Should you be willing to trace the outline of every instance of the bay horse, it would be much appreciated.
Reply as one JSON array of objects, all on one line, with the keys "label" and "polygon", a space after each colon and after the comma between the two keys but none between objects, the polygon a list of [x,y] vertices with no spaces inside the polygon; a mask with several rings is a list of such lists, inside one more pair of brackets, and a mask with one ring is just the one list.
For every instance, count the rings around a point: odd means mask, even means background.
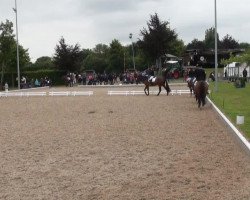
[{"label": "bay horse", "polygon": [[141,82],[144,83],[145,86],[144,91],[147,96],[149,95],[149,87],[152,86],[158,86],[159,90],[159,91],[157,95],[158,97],[161,92],[161,87],[164,87],[167,92],[167,96],[171,91],[171,90],[168,84],[166,77],[167,72],[166,74],[165,68],[162,72],[164,74],[161,76],[154,77],[154,81],[149,81],[150,75],[148,75],[146,70],[142,72],[136,73],[136,78],[137,82]]},{"label": "bay horse", "polygon": [[202,80],[203,81],[196,81],[196,83],[194,85],[194,89],[196,101],[198,102],[198,108],[200,108],[202,104],[203,107],[206,103],[206,96],[208,93],[208,84],[207,82]]}]

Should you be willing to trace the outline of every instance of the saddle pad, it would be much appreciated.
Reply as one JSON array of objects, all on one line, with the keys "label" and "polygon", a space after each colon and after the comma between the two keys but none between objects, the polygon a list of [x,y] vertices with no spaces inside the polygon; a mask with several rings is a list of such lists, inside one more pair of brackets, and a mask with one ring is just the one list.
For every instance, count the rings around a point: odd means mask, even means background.
[{"label": "saddle pad", "polygon": [[150,76],[148,80],[150,82],[155,82],[156,78],[157,77]]}]

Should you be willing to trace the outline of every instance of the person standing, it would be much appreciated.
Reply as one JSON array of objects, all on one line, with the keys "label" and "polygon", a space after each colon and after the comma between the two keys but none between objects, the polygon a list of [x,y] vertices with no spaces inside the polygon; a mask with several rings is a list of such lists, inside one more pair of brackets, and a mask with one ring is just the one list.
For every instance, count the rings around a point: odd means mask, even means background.
[{"label": "person standing", "polygon": [[243,76],[244,82],[247,82],[247,73],[248,73],[246,69],[246,66],[243,71]]},{"label": "person standing", "polygon": [[247,73],[248,73],[246,69],[247,68],[244,68],[243,73],[243,77],[246,78],[247,77]]},{"label": "person standing", "polygon": [[8,92],[9,86],[8,88],[8,83],[6,81],[4,88],[5,88],[5,92]]},{"label": "person standing", "polygon": [[23,75],[22,77],[20,87],[21,89],[26,88],[26,79]]},{"label": "person standing", "polygon": [[226,80],[227,78],[227,69],[225,69],[224,76]]}]

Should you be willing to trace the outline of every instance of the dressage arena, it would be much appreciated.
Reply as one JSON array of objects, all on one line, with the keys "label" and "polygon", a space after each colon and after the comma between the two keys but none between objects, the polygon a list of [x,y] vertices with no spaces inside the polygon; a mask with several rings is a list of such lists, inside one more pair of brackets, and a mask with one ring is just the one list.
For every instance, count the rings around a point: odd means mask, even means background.
[{"label": "dressage arena", "polygon": [[[0,199],[23,199],[27,200],[44,199],[62,200],[81,199],[89,200],[93,199],[140,200],[191,199],[228,200],[250,200],[250,158],[234,138],[228,129],[209,104],[199,110],[194,99],[187,94],[166,96],[166,94],[145,96],[146,95],[108,95],[109,90],[126,91],[143,90],[143,87],[113,88],[76,87],[70,88],[56,88],[36,90],[41,92],[62,91],[93,91],[92,95],[45,96],[13,97],[1,97],[0,136]],[[186,86],[169,86],[173,89],[187,89]],[[149,90],[158,90],[157,86]]]}]

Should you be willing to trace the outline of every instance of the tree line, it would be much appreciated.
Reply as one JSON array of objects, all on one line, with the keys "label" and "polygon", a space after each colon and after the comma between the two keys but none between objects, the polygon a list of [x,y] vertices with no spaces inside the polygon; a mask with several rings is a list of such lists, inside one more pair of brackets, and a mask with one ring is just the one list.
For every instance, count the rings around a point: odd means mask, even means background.
[{"label": "tree line", "polygon": [[[110,72],[122,72],[128,68],[133,68],[132,45],[123,46],[117,39],[113,39],[109,45],[105,44],[98,44],[92,49],[87,49],[81,48],[80,44],[67,44],[65,38],[61,37],[56,45],[53,57],[44,56],[39,58],[33,63],[30,60],[28,49],[26,49],[21,45],[19,45],[19,50],[20,68],[21,72],[27,70],[46,70],[44,69],[60,70],[72,72],[79,72],[90,69],[94,69],[97,73]],[[172,54],[181,57],[186,50],[193,49],[200,49],[202,50],[214,48],[214,36],[215,30],[213,27],[206,30],[204,40],[195,39],[186,45],[184,43],[178,36],[175,30],[171,29],[168,21],[161,21],[157,13],[151,15],[146,27],[143,27],[140,31],[141,39],[133,43],[136,69],[142,70],[156,63],[161,56],[165,54]],[[8,20],[0,23],[0,61],[1,83],[3,83],[5,72],[16,72],[16,43],[15,36],[13,32],[13,23]],[[249,43],[240,43],[228,34],[220,40],[218,34],[218,47],[222,49],[233,49],[240,48],[249,49],[250,45]]]}]

